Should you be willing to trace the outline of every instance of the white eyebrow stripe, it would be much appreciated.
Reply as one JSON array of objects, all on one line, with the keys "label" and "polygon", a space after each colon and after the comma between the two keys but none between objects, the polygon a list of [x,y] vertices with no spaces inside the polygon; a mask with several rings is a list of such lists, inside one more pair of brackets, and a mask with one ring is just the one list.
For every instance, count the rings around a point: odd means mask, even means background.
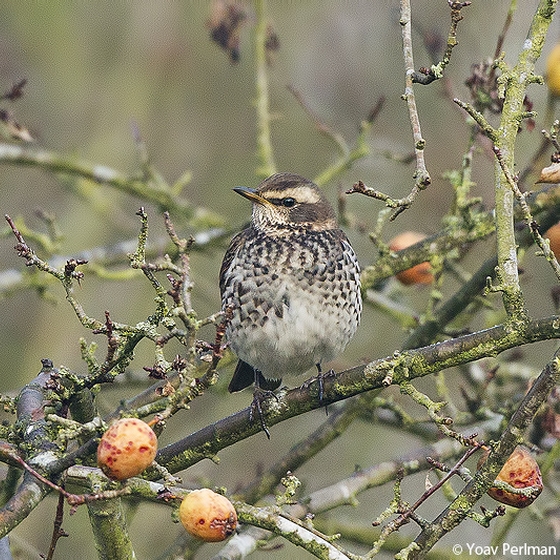
[{"label": "white eyebrow stripe", "polygon": [[312,189],[303,188],[299,187],[300,188],[291,188],[280,190],[268,190],[258,193],[265,198],[270,199],[276,198],[279,199],[284,199],[289,197],[293,198],[300,203],[308,203],[312,204],[320,201],[319,193]]}]

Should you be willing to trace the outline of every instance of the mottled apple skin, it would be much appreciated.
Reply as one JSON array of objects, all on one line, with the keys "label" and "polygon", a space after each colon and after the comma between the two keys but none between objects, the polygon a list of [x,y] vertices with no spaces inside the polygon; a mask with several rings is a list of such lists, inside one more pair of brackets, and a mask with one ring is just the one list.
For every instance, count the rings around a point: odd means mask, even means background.
[{"label": "mottled apple skin", "polygon": [[192,491],[184,498],[179,509],[179,516],[182,524],[190,534],[202,540],[209,542],[223,541],[234,533],[237,526],[237,514],[231,502],[226,497],[206,488]]},{"label": "mottled apple skin", "polygon": [[[515,449],[506,462],[495,480],[507,483],[514,488],[534,488],[535,491],[530,495],[525,496],[520,494],[515,494],[494,486],[487,491],[488,495],[500,502],[518,508],[524,508],[531,504],[540,494],[543,488],[542,477],[538,464],[531,454],[528,449],[520,446]],[[489,452],[486,452],[477,465],[480,467],[487,458]]]},{"label": "mottled apple skin", "polygon": [[157,438],[150,426],[140,419],[134,418],[122,418],[111,425],[102,437],[97,450],[97,459],[98,465],[109,478],[116,480],[124,480],[136,476],[145,470],[153,461],[157,452]]}]

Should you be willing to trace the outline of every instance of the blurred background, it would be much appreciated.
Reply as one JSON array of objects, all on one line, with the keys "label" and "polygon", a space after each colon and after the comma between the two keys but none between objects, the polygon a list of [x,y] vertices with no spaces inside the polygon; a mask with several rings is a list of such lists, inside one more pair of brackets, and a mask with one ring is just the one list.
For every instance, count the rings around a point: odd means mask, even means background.
[{"label": "blurred background", "polygon": [[[1,103],[34,137],[36,147],[110,167],[125,174],[140,173],[133,128],[139,129],[153,166],[171,184],[189,170],[193,175],[182,196],[192,204],[213,211],[232,232],[250,219],[249,204],[230,190],[237,185],[257,186],[254,61],[251,42],[252,21],[241,30],[239,61],[235,64],[209,37],[210,2],[130,0],[126,2],[24,2],[5,0],[0,7],[0,92],[26,78],[25,96],[14,103]],[[286,86],[294,86],[319,118],[353,145],[361,123],[381,97],[386,100],[367,138],[372,152],[324,188],[332,202],[358,179],[398,199],[412,189],[414,166],[396,161],[412,152],[412,140],[406,105],[401,98],[404,81],[398,2],[308,0],[304,2],[268,2],[267,12],[281,45],[269,68],[273,143],[278,170],[293,171],[313,179],[338,158],[335,144],[318,131]],[[415,88],[422,128],[427,144],[426,159],[433,183],[411,208],[385,229],[386,240],[407,229],[436,233],[453,197],[444,171],[460,168],[469,135],[464,116],[449,98],[470,99],[464,83],[473,64],[492,58],[510,3],[506,0],[473,3],[464,13],[446,82]],[[0,163],[0,211],[39,229],[45,228],[36,211],[55,214],[62,238],[61,254],[71,256],[87,249],[136,238],[139,224],[135,211],[144,202],[106,187],[57,176],[43,171]],[[45,357],[82,373],[78,338],[95,339],[80,324],[65,301],[62,288],[53,284],[46,299],[31,290],[18,290],[0,299],[0,392],[12,394],[37,374]],[[220,464],[204,461],[183,474],[186,485],[222,485],[234,490],[324,420],[324,412],[319,411],[272,428],[272,442],[262,434],[220,454]],[[308,492],[350,475],[356,469],[394,458],[417,444],[412,437],[360,422],[298,473]],[[77,295],[88,314],[101,320],[106,309],[116,321],[133,323],[143,320],[153,308],[153,291],[139,274],[133,281],[117,282],[92,276],[87,274]],[[219,384],[170,422],[162,440],[166,443],[250,404],[250,392],[230,396],[224,391],[232,368],[223,367]],[[384,315],[367,306],[359,334],[334,366],[340,368],[393,353],[408,335]],[[218,273],[227,238],[192,257],[193,304],[200,317],[219,311]],[[413,1],[415,68],[432,65],[422,38],[446,39],[450,19],[447,1]],[[154,533],[162,549],[183,529],[171,523],[168,508],[141,507],[131,525],[138,558],[154,558]],[[347,209],[360,226],[348,230],[363,267],[375,261],[376,252],[366,233],[373,229],[382,203],[354,195],[347,198]],[[548,291],[554,283],[552,271],[532,254],[527,254],[523,282],[531,313],[548,315],[554,311]],[[63,523],[70,537],[59,542],[56,558],[74,558],[77,545],[82,560],[96,559],[87,527],[84,507]],[[18,538],[45,553],[56,503],[51,496],[16,531]],[[547,95],[545,86],[533,86],[528,93],[538,114],[535,130],[520,134],[516,165],[522,170],[540,142]],[[514,64],[538,1],[520,2],[503,46],[507,63]],[[360,496],[361,505],[343,511],[349,520],[368,525],[391,498],[391,485]],[[493,207],[493,160],[482,149],[475,154],[473,194],[482,197],[487,208]],[[24,261],[15,255],[13,236],[0,237],[0,271],[24,270]],[[117,385],[102,393],[99,406],[104,413],[137,389]],[[524,359],[538,370],[556,347],[552,342],[525,349]],[[467,522],[445,540],[445,544],[486,538],[477,525]],[[143,366],[154,363],[150,347],[141,345],[130,375],[144,381]],[[421,312],[430,290],[403,289],[404,301]],[[287,545],[254,557],[307,558],[308,554]],[[470,259],[471,270],[494,251],[494,239],[479,244]],[[163,237],[162,215],[147,204],[153,241]],[[545,57],[559,37],[557,21],[545,46]],[[525,512],[527,535],[534,535],[539,525]],[[181,235],[197,232],[176,217]],[[422,479],[413,477],[404,486],[412,490]],[[219,547],[205,549],[198,557],[210,557]],[[213,340],[212,328],[200,335]],[[436,514],[443,504],[428,505]],[[536,70],[544,73],[544,56]]]}]

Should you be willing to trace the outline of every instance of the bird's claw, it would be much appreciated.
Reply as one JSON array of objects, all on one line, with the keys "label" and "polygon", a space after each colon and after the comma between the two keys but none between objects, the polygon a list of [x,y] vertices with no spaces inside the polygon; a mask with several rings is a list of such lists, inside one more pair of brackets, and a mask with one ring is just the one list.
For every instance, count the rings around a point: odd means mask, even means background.
[{"label": "bird's claw", "polygon": [[[324,373],[320,372],[318,373],[317,378],[319,386],[319,401],[321,405],[324,403],[324,382],[325,378],[330,378],[335,376],[336,372],[331,368],[328,372]],[[328,415],[327,405],[325,403],[325,408]]]},{"label": "bird's claw", "polygon": [[278,397],[273,391],[267,390],[258,387],[254,389],[253,398],[250,408],[250,415],[249,417],[251,424],[254,420],[257,413],[259,420],[262,429],[269,440],[271,438],[269,430],[265,420],[262,406],[262,402],[271,398],[275,398],[278,402]]}]

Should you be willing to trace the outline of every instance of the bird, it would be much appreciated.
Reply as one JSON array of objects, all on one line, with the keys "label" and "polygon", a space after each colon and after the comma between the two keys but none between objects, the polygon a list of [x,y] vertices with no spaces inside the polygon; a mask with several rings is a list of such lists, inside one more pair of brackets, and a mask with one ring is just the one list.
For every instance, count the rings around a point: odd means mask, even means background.
[{"label": "bird", "polygon": [[235,187],[234,191],[252,202],[251,224],[231,240],[220,269],[220,287],[222,310],[230,314],[226,330],[226,339],[239,360],[227,390],[233,393],[255,384],[255,391],[274,392],[280,385],[284,375],[302,375],[314,366],[321,376],[321,364],[332,360],[342,352],[353,337],[359,325],[362,308],[360,284],[360,269],[357,257],[346,235],[339,227],[334,209],[317,185],[295,173],[281,172],[272,175],[261,182],[257,188]]}]

